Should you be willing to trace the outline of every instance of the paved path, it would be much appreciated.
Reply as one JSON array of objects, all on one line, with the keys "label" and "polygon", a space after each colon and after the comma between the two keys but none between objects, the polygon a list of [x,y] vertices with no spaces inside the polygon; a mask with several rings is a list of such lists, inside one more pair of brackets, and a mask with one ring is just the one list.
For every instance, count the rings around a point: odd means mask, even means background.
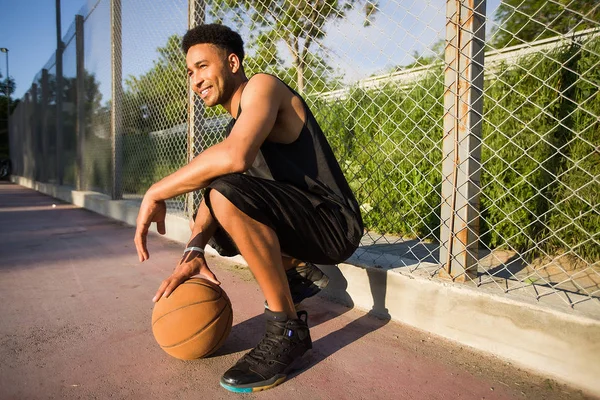
[{"label": "paved path", "polygon": [[234,305],[234,324],[231,335],[218,353],[208,359],[181,361],[170,357],[159,348],[152,335],[150,321],[153,304],[151,299],[160,281],[168,275],[182,251],[182,245],[154,235],[149,238],[150,260],[142,264],[138,262],[133,243],[134,228],[19,186],[0,182],[0,399],[207,399],[250,398],[295,400],[333,399],[586,399],[581,392],[514,367],[503,361],[485,356],[415,329],[330,302],[319,296],[306,301],[314,347],[308,368],[277,388],[251,395],[237,395],[226,391],[217,384],[221,374],[262,337],[262,296],[248,269],[226,259],[209,256],[209,261]]}]

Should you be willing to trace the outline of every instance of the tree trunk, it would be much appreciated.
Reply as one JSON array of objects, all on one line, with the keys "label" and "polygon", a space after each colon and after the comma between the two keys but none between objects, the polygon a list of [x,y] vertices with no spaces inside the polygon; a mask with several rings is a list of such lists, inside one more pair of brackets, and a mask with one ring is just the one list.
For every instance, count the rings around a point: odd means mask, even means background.
[{"label": "tree trunk", "polygon": [[299,95],[304,93],[304,61],[302,58],[298,57],[297,62],[297,87]]}]

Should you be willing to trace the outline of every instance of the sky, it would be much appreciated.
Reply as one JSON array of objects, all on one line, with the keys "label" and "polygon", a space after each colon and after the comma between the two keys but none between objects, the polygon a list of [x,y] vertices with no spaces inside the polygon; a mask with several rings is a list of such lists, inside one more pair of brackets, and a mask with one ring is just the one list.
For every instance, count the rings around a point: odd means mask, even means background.
[{"label": "sky", "polygon": [[[354,80],[381,73],[395,65],[404,65],[412,62],[411,53],[425,51],[437,40],[443,37],[445,26],[444,0],[379,0],[380,11],[369,28],[362,28],[363,16],[359,10],[348,13],[346,20],[330,23],[327,27],[327,35],[321,44],[330,54],[330,64],[339,66],[347,80]],[[0,47],[9,48],[9,75],[16,80],[17,87],[13,97],[20,99],[30,87],[36,75],[48,61],[56,48],[56,27],[55,0],[0,0]],[[123,64],[123,76],[138,75],[148,70],[156,56],[156,48],[164,44],[169,34],[185,32],[187,0],[123,0],[123,52],[128,55]],[[86,48],[86,67],[94,72],[101,83],[100,91],[106,94],[109,90],[110,65],[105,58],[109,51],[110,38],[105,21],[108,17],[108,2],[104,1],[104,6],[94,11],[97,24],[86,21],[86,34],[94,37],[93,45]],[[62,37],[66,33],[75,17],[89,0],[61,0],[61,17]],[[488,15],[492,15],[500,0],[487,0]],[[0,53],[0,71],[6,76],[6,54]],[[89,47],[97,48],[96,54],[87,54]],[[280,53],[285,54],[286,50],[283,46]]]},{"label": "sky", "polygon": [[[15,79],[17,87],[13,97],[20,98],[29,89],[34,77],[47,62],[56,46],[56,23],[55,0],[0,0],[0,47],[9,48],[9,75]],[[68,29],[75,16],[84,4],[84,0],[61,0],[62,21],[61,22],[63,33]],[[6,75],[6,53],[0,53],[0,70],[4,79]]]}]

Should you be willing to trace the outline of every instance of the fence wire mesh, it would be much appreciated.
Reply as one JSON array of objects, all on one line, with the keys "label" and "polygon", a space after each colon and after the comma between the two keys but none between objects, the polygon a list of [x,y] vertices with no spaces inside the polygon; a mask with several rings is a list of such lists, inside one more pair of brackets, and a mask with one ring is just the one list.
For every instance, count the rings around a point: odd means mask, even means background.
[{"label": "fence wire mesh", "polygon": [[600,196],[600,100],[598,96],[600,83],[600,1],[568,1],[521,2],[503,1],[495,11],[487,44],[483,120],[481,199],[482,247],[489,254],[480,260],[480,284],[498,287],[506,291],[519,291],[538,299],[549,297],[562,300],[571,305],[598,298],[600,294],[600,217],[598,207]]},{"label": "fence wire mesh", "polygon": [[[600,313],[600,95],[600,2],[587,0],[421,1],[365,1],[213,0],[126,1],[118,20],[122,33],[122,56],[114,61],[123,70],[122,93],[113,101],[122,114],[117,134],[122,138],[122,167],[114,170],[111,124],[111,0],[90,1],[84,8],[85,77],[72,76],[73,48],[69,40],[63,56],[65,81],[86,79],[83,97],[63,88],[63,137],[71,137],[69,118],[74,118],[69,105],[82,98],[86,105],[83,134],[82,167],[84,188],[108,194],[115,179],[120,180],[123,198],[140,198],[151,184],[179,168],[199,152],[221,140],[230,118],[221,110],[204,108],[197,98],[190,101],[180,41],[189,21],[224,23],[238,30],[246,42],[245,70],[249,76],[261,72],[274,73],[303,95],[324,130],[359,201],[367,231],[352,261],[438,279],[453,261],[474,260],[461,275],[467,285]],[[47,64],[47,83],[38,74],[37,90],[41,111],[33,116],[31,102],[24,98],[12,117],[11,148],[16,174],[56,183],[55,69]],[[479,99],[459,102],[478,121],[463,140],[453,141],[476,168],[468,172],[443,150],[449,134],[445,124],[449,114],[460,126],[459,113],[447,112],[448,97],[460,94],[448,84],[451,76],[472,86]],[[453,15],[449,10],[457,4],[484,24],[478,29],[462,26],[463,33],[481,41],[481,55],[454,44],[459,36],[448,34]],[[455,200],[461,197],[476,213],[476,219],[465,218],[453,211],[454,222],[450,224],[442,211],[447,204],[442,187],[448,183],[447,169],[470,178],[452,188]],[[461,241],[456,224],[463,224],[476,243],[459,255],[448,251],[448,240]],[[76,145],[64,138],[65,184],[74,184]],[[169,213],[189,215],[198,204],[200,194],[170,200]],[[31,171],[26,139],[33,131],[27,118],[37,120],[37,174]],[[448,60],[451,55],[471,61],[471,67],[454,67]],[[472,76],[472,67],[481,69],[481,76]]]},{"label": "fence wire mesh", "polygon": [[110,2],[106,0],[100,1],[89,1],[80,12],[84,19],[83,31],[84,93],[81,94],[84,102],[84,129],[80,134],[83,138],[82,160],[81,171],[83,185],[81,189],[95,191],[109,195],[112,181],[111,170],[111,156],[112,152],[110,123],[112,95],[111,88],[111,40],[110,17]]},{"label": "fence wire mesh", "polygon": [[67,33],[63,38],[64,48],[62,57],[63,61],[63,99],[61,116],[62,120],[63,144],[62,149],[62,162],[64,166],[63,173],[63,183],[71,186],[75,186],[77,140],[76,131],[77,105],[77,65],[76,43],[75,32],[75,21],[73,21],[70,26]]},{"label": "fence wire mesh", "polygon": [[[122,62],[124,74],[122,107],[123,111],[123,191],[125,196],[140,197],[144,194],[146,189],[160,177],[164,177],[184,165],[187,160],[187,115],[188,105],[185,59],[181,49],[180,37],[187,27],[187,1],[183,0],[164,1],[159,3],[138,0],[123,3],[123,53]],[[183,213],[185,205],[185,196],[171,200],[168,204],[170,213]],[[137,71],[133,73],[125,71]]]}]

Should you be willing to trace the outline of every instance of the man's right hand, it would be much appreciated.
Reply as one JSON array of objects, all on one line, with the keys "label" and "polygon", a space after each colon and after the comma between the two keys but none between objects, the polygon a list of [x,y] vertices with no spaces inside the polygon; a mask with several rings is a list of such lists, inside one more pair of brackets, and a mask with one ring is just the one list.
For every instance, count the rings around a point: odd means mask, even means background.
[{"label": "man's right hand", "polygon": [[218,285],[220,284],[213,272],[210,269],[207,264],[203,253],[196,251],[191,251],[185,253],[177,266],[171,275],[162,282],[153,299],[153,302],[157,302],[163,297],[167,297],[183,282],[192,277],[197,275]]},{"label": "man's right hand", "polygon": [[155,201],[147,192],[142,201],[136,223],[136,231],[134,241],[139,260],[141,263],[149,258],[149,253],[147,249],[147,238],[149,229],[152,222],[156,222],[158,231],[162,236],[166,233],[165,228],[166,206],[165,201]]}]

